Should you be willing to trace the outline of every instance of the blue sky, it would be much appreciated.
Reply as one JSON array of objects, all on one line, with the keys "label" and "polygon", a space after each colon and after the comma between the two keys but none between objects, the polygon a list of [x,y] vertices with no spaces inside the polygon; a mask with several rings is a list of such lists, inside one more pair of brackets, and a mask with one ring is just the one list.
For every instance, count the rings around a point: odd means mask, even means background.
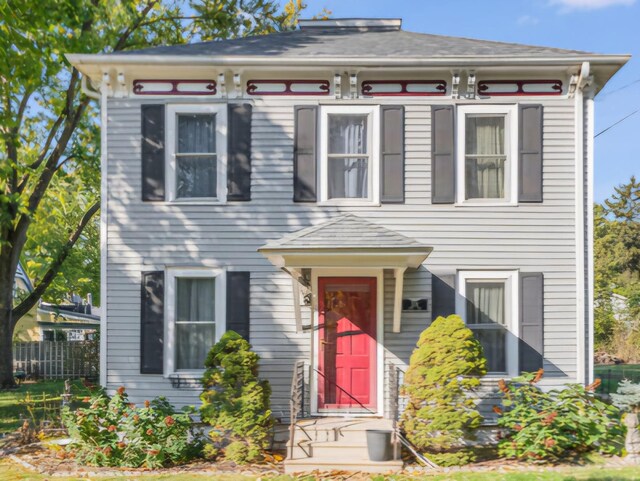
[{"label": "blue sky", "polygon": [[[630,54],[634,56],[627,64],[607,85],[596,98],[596,132],[599,132],[640,107],[640,0],[396,0],[304,0],[308,6],[304,17],[319,13],[324,7],[332,12],[332,17],[398,17],[403,19],[403,28],[410,31],[467,37],[589,51],[600,53]],[[613,193],[613,187],[628,180],[631,175],[640,176],[640,111],[595,140],[595,201],[600,202]]]}]

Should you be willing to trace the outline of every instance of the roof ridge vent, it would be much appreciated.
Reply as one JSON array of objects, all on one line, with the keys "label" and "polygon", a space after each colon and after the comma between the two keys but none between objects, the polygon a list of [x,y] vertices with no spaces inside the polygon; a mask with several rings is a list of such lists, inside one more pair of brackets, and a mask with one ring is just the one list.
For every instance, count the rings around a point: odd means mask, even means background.
[{"label": "roof ridge vent", "polygon": [[321,30],[338,29],[354,29],[362,31],[368,31],[372,30],[379,31],[396,31],[401,29],[402,19],[396,18],[337,18],[335,19],[320,20],[316,19],[301,19],[298,23],[301,30],[312,30],[317,29]]}]

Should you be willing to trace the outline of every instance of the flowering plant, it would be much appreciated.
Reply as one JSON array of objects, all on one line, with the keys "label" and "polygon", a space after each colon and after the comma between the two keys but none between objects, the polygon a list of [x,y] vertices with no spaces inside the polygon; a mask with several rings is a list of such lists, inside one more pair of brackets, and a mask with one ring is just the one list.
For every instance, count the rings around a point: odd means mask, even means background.
[{"label": "flowering plant", "polygon": [[577,384],[571,384],[563,389],[543,391],[536,385],[543,376],[543,369],[535,373],[526,373],[505,383],[504,379],[499,382],[499,387],[504,396],[501,407],[495,406],[493,411],[498,414],[499,438],[498,450],[501,455],[510,458],[537,460],[555,460],[580,453],[595,451],[604,454],[613,454],[619,451],[622,445],[624,430],[620,422],[620,411],[615,407],[606,403],[593,393],[599,385],[599,379],[587,387]]},{"label": "flowering plant", "polygon": [[124,387],[120,387],[114,396],[110,398],[101,392],[87,399],[91,406],[72,411],[66,407],[63,411],[63,422],[73,440],[67,450],[82,463],[98,466],[108,466],[145,467],[154,468],[186,462],[199,454],[201,450],[201,443],[190,435],[191,423],[188,413],[177,413],[165,398],[157,398],[152,401],[145,401],[143,408],[129,402]]}]

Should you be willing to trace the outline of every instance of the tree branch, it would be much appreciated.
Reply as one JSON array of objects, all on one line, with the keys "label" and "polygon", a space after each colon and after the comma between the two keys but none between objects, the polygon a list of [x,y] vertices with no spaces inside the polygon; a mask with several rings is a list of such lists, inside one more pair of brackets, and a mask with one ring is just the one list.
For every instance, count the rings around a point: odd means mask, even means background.
[{"label": "tree branch", "polygon": [[114,47],[113,51],[119,51],[123,49],[126,45],[127,41],[133,32],[139,28],[142,22],[146,17],[149,12],[158,2],[158,0],[151,0],[145,7],[136,21],[128,28],[123,33]]},{"label": "tree branch", "polygon": [[28,312],[39,300],[58,273],[63,263],[80,237],[84,229],[100,207],[100,202],[97,201],[86,211],[76,228],[70,236],[66,243],[62,248],[57,257],[51,264],[42,279],[30,294],[17,306],[12,310],[12,316],[14,327],[18,320]]}]

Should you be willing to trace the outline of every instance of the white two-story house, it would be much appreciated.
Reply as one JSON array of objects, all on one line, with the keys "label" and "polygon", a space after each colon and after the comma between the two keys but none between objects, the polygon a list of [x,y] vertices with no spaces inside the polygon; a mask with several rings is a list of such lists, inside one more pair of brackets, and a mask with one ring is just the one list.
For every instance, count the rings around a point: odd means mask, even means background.
[{"label": "white two-story house", "polygon": [[261,36],[108,54],[66,56],[88,80],[84,90],[102,100],[102,288],[101,383],[110,391],[124,384],[136,403],[161,394],[177,405],[198,404],[197,382],[208,349],[230,328],[248,338],[261,359],[260,375],[271,382],[273,415],[285,421],[291,417],[394,416],[398,370],[405,368],[420,333],[439,315],[460,314],[482,343],[490,371],[487,381],[545,368],[544,387],[592,379],[593,319],[592,221],[594,96],[629,57],[407,32],[396,19],[301,20],[298,30]]}]

